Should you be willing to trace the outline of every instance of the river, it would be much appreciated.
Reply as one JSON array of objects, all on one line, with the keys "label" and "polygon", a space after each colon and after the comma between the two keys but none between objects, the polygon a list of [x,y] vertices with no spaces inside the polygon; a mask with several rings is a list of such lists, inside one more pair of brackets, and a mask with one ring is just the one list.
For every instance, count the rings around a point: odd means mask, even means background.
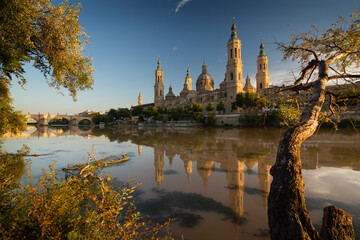
[{"label": "river", "polygon": [[[277,145],[284,130],[278,129],[214,129],[192,128],[158,129],[119,128],[110,130],[69,128],[40,128],[31,127],[20,137],[9,136],[3,146],[9,152],[16,152],[24,143],[31,148],[31,154],[40,154],[40,157],[30,157],[33,176],[37,179],[41,174],[41,168],[47,168],[51,164],[56,163],[56,168],[62,168],[71,163],[78,163],[87,161],[87,154],[95,143],[97,158],[128,153],[129,162],[107,168],[104,170],[120,182],[136,177],[135,182],[141,182],[135,193],[136,205],[140,212],[151,215],[153,221],[160,221],[170,217],[179,219],[170,225],[174,237],[188,239],[269,239],[267,220],[267,197],[269,193],[271,181],[270,169],[275,160]],[[334,205],[340,207],[352,215],[355,228],[356,239],[360,239],[360,134],[351,129],[335,132],[323,129],[303,143],[301,154],[305,184],[306,203],[314,225],[320,230],[322,218],[322,210],[325,206]]]}]

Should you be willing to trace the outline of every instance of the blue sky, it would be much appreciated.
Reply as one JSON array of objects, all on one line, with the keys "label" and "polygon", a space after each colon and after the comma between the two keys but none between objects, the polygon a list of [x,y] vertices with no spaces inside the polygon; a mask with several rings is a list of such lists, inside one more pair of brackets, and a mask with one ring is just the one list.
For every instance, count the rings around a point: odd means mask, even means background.
[{"label": "blue sky", "polygon": [[292,32],[309,30],[312,24],[322,29],[329,26],[341,16],[346,17],[360,7],[359,0],[304,0],[300,1],[288,0],[260,0],[256,1],[224,0],[108,0],[101,1],[88,0],[80,1],[83,7],[80,13],[80,22],[89,36],[91,45],[87,46],[85,54],[94,57],[95,81],[93,90],[78,93],[78,102],[73,102],[67,91],[62,95],[55,89],[48,87],[46,80],[39,71],[27,65],[25,77],[28,81],[25,92],[14,82],[11,90],[15,108],[26,113],[63,113],[74,114],[85,110],[104,111],[111,108],[128,107],[137,104],[138,95],[141,90],[144,104],[153,102],[154,92],[154,75],[158,55],[161,59],[166,94],[171,83],[176,96],[182,90],[188,63],[190,67],[193,90],[205,56],[209,72],[214,79],[216,89],[224,77],[226,66],[226,45],[231,33],[232,17],[235,17],[238,36],[242,43],[242,55],[244,78],[248,72],[254,86],[255,85],[256,59],[258,55],[261,36],[263,36],[266,53],[269,59],[270,85],[292,80],[291,70],[298,71],[298,64],[281,61],[282,55],[276,48],[274,41],[288,41]]}]

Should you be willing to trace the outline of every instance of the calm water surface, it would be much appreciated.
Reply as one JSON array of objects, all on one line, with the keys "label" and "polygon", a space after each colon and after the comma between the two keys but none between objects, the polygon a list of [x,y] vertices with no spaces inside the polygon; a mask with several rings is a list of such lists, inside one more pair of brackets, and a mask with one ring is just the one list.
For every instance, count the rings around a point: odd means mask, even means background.
[{"label": "calm water surface", "polygon": [[[135,177],[135,182],[141,183],[136,194],[136,205],[141,212],[152,216],[156,222],[171,217],[179,219],[170,226],[175,237],[180,238],[183,233],[185,239],[269,239],[267,220],[267,198],[270,189],[271,177],[269,170],[275,160],[277,146],[283,130],[273,129],[151,129],[124,128],[113,130],[66,128],[53,129],[29,127],[28,131],[20,137],[9,137],[5,143],[6,150],[13,153],[24,144],[29,145],[32,154],[41,154],[41,157],[31,158],[33,175],[39,178],[42,168],[46,168],[57,161],[57,168],[64,168],[70,163],[78,163],[86,161],[87,155],[94,143],[98,158],[114,155],[120,156],[124,152],[128,153],[129,161],[121,165],[106,168],[105,171],[122,182]],[[360,135],[352,130],[335,132],[321,131],[307,140],[303,145],[301,154],[304,168],[303,173],[306,186],[306,200],[313,222],[318,229],[321,227],[322,209],[328,205],[335,205],[349,212],[353,217],[357,238],[360,239]]]}]

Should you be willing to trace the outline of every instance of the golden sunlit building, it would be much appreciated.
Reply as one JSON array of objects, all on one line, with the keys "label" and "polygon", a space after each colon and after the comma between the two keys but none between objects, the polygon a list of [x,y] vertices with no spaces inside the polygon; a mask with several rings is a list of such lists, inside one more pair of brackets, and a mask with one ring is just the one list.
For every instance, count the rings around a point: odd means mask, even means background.
[{"label": "golden sunlit building", "polygon": [[[204,59],[202,70],[196,81],[196,89],[192,90],[192,79],[190,75],[190,69],[188,66],[183,89],[182,89],[179,96],[174,95],[171,85],[167,94],[165,95],[164,85],[163,81],[164,73],[161,67],[160,56],[157,64],[157,68],[155,72],[154,99],[154,107],[169,107],[190,105],[195,102],[201,104],[205,107],[210,101],[216,107],[221,101],[225,106],[226,113],[231,111],[231,103],[235,102],[237,94],[244,91],[255,92],[255,88],[251,85],[249,76],[247,77],[245,86],[243,86],[243,66],[241,56],[241,42],[237,35],[235,23],[233,19],[233,24],[231,28],[231,36],[227,43],[227,54],[228,56],[226,68],[225,78],[220,84],[218,89],[214,89],[214,81],[208,71],[208,69]],[[261,41],[260,50],[257,62],[257,70],[256,79],[258,91],[269,87],[268,59],[265,53],[264,45]]]}]

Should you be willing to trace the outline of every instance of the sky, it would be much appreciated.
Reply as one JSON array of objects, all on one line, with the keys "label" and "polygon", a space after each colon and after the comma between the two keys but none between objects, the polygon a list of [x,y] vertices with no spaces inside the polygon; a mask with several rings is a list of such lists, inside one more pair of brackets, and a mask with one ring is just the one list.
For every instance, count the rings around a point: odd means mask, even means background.
[{"label": "sky", "polygon": [[205,57],[209,73],[214,80],[216,89],[223,80],[226,71],[227,51],[227,42],[230,38],[232,21],[234,16],[238,36],[242,43],[243,83],[248,72],[253,87],[255,86],[256,62],[262,37],[269,63],[270,84],[276,85],[293,81],[291,71],[299,72],[299,65],[295,62],[283,62],[281,52],[276,49],[276,41],[289,41],[292,33],[310,30],[311,25],[316,25],[320,30],[329,27],[341,16],[347,17],[360,7],[359,0],[304,0],[300,1],[288,0],[260,0],[254,1],[234,0],[83,0],[79,20],[90,39],[91,45],[86,47],[85,54],[93,58],[95,71],[94,76],[95,82],[92,90],[78,93],[78,101],[74,102],[65,90],[62,94],[54,88],[49,87],[43,75],[29,64],[25,67],[27,83],[24,90],[14,81],[11,90],[15,109],[27,113],[75,114],[86,110],[103,111],[120,108],[129,108],[133,105],[137,105],[139,92],[141,91],[143,103],[153,103],[154,95],[155,72],[159,55],[164,73],[165,94],[171,85],[176,96],[182,91],[188,64],[192,80],[192,88],[195,89],[195,84]]}]

